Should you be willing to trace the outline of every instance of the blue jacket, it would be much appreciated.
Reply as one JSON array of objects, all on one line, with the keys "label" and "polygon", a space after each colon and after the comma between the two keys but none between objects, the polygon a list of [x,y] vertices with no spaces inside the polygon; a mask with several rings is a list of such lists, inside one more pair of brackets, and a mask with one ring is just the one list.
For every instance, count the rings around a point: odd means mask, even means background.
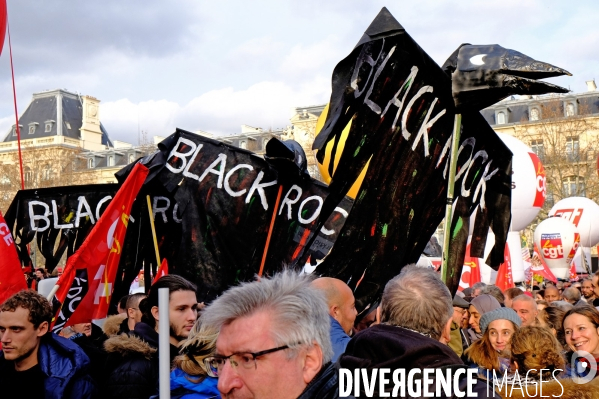
[{"label": "blue jacket", "polygon": [[339,357],[344,353],[348,343],[351,339],[343,329],[339,322],[330,316],[331,321],[331,325],[330,334],[334,355],[333,353],[332,363],[336,362]]},{"label": "blue jacket", "polygon": [[188,375],[179,369],[176,369],[171,372],[170,378],[171,394],[171,399],[203,399],[220,398],[220,394],[217,388],[218,379],[207,376],[199,383],[195,383],[186,378]]},{"label": "blue jacket", "polygon": [[[72,342],[53,333],[48,333],[41,339],[38,355],[38,361],[42,371],[46,376],[44,383],[45,395],[45,399],[88,399],[93,397],[95,393],[95,386],[92,378],[88,375],[89,361],[88,357],[79,346]],[[5,362],[4,355],[0,352],[0,362]]]}]

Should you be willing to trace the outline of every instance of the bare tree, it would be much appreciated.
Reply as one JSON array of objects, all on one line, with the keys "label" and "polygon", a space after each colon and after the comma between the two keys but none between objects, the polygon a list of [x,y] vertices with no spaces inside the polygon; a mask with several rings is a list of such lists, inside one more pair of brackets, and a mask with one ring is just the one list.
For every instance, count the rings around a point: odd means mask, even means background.
[{"label": "bare tree", "polygon": [[516,130],[516,137],[531,147],[539,157],[545,168],[547,197],[543,208],[538,217],[539,221],[546,218],[549,210],[555,203],[564,198],[574,196],[583,196],[597,201],[599,197],[599,180],[597,176],[597,155],[599,147],[597,140],[599,125],[596,118],[587,107],[564,102],[562,97],[555,96],[532,107],[529,113],[529,121],[524,121]]}]

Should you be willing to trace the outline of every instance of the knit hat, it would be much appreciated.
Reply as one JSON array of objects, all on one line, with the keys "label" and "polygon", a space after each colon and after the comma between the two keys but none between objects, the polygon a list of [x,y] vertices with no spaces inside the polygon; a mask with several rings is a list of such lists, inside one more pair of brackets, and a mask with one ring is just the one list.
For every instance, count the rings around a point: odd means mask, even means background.
[{"label": "knit hat", "polygon": [[470,305],[470,303],[456,294],[453,299],[452,305],[455,307],[458,307],[464,309],[468,309]]},{"label": "knit hat", "polygon": [[501,306],[497,299],[487,294],[482,294],[472,300],[471,303],[481,315],[496,309],[500,308]]},{"label": "knit hat", "polygon": [[509,308],[502,307],[491,311],[486,313],[481,317],[480,322],[480,328],[482,333],[484,334],[489,324],[493,321],[502,319],[511,321],[520,328],[522,322],[518,315],[513,309]]}]

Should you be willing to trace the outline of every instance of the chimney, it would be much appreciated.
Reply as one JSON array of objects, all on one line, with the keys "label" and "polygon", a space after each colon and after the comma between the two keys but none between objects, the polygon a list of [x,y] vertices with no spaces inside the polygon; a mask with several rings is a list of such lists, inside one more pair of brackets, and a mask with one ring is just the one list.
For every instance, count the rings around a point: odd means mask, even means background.
[{"label": "chimney", "polygon": [[587,91],[595,91],[597,88],[596,84],[594,79],[592,80],[586,81],[587,87]]}]

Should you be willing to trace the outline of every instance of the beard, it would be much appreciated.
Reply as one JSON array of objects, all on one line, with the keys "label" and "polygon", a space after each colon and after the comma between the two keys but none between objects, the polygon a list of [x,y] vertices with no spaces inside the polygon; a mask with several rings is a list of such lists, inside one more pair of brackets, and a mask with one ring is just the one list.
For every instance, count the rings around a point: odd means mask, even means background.
[{"label": "beard", "polygon": [[169,326],[169,330],[170,336],[174,338],[179,342],[183,341],[183,340],[187,339],[189,333],[185,332],[186,335],[182,335],[184,334],[183,329],[177,330],[176,326],[175,325],[171,323]]}]

